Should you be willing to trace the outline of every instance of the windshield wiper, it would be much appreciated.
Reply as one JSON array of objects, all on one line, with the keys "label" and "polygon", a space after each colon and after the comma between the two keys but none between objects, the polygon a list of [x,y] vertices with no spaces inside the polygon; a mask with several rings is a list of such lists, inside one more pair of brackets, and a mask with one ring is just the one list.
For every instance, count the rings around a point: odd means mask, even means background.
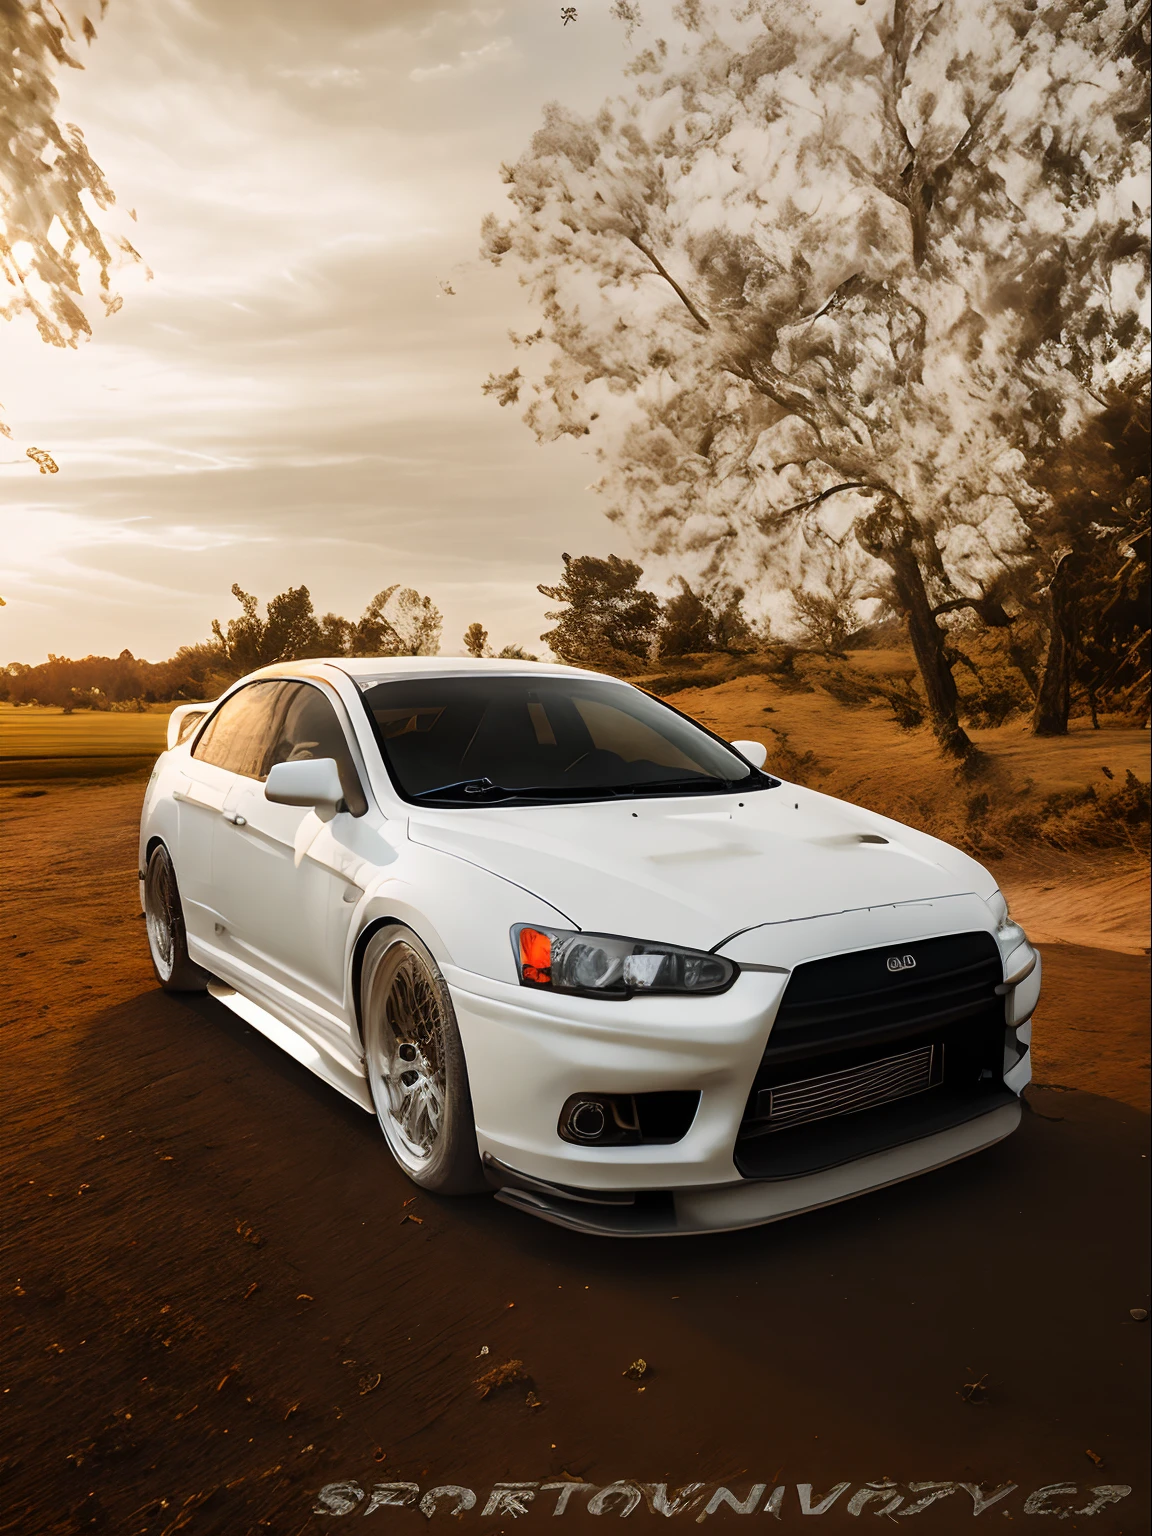
[{"label": "windshield wiper", "polygon": [[649,780],[616,787],[613,792],[621,796],[638,793],[667,793],[678,794],[695,791],[716,792],[730,792],[742,785],[744,781],[700,777],[680,780]]},{"label": "windshield wiper", "polygon": [[613,796],[616,790],[602,786],[525,786],[513,788],[497,784],[488,777],[480,777],[439,786],[412,794],[413,801],[448,796],[481,800],[496,796],[505,799],[520,799],[587,798],[591,796]]},{"label": "windshield wiper", "polygon": [[758,773],[743,780],[726,780],[702,777],[678,780],[651,780],[622,785],[522,786],[514,788],[500,785],[485,776],[450,783],[414,793],[410,798],[417,801],[445,798],[489,804],[519,800],[576,800],[626,798],[637,795],[681,794],[697,792],[712,793],[730,793],[740,790],[775,786],[775,781],[768,776]]}]

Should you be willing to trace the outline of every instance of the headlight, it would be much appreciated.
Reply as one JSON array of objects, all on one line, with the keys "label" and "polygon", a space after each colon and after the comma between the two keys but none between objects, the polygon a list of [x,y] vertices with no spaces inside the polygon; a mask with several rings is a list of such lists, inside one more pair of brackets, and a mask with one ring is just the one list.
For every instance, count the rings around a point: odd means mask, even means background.
[{"label": "headlight", "polygon": [[1010,916],[1008,904],[1001,891],[997,889],[985,902],[992,913],[999,939],[1003,942],[1007,941],[1014,944],[1024,939],[1024,931]]},{"label": "headlight", "polygon": [[511,931],[520,982],[525,986],[561,992],[590,994],[621,998],[640,993],[715,993],[725,990],[739,973],[735,963],[711,953],[626,938],[516,924]]}]

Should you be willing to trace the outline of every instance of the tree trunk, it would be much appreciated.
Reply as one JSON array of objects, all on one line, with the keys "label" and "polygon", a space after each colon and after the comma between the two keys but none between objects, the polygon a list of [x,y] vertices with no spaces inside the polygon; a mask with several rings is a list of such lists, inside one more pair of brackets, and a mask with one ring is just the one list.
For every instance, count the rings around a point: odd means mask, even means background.
[{"label": "tree trunk", "polygon": [[1049,638],[1046,657],[1032,717],[1032,734],[1039,736],[1067,735],[1071,688],[1071,674],[1074,645],[1074,600],[1071,588],[1070,558],[1066,555],[1059,558],[1048,589],[1049,623]]},{"label": "tree trunk", "polygon": [[945,632],[935,618],[913,544],[914,530],[908,517],[885,506],[873,513],[857,525],[856,536],[864,549],[887,565],[892,573],[897,599],[907,621],[910,639],[924,688],[930,724],[944,753],[962,759],[970,755],[973,745],[958,721],[959,697],[948,656]]},{"label": "tree trunk", "polygon": [[1008,651],[1009,657],[1026,683],[1034,699],[1038,691],[1038,681],[1034,665],[1021,645],[1010,636],[1008,643]]}]

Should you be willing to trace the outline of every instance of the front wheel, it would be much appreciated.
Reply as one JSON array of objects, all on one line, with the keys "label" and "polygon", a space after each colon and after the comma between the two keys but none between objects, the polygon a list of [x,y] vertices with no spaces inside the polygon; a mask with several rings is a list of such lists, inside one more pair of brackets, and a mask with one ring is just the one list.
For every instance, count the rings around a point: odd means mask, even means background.
[{"label": "front wheel", "polygon": [[409,928],[397,924],[373,935],[364,957],[361,988],[363,1037],[368,1084],[378,1119],[395,1161],[416,1184],[429,1191],[444,1194],[468,1194],[485,1188],[479,1160],[465,1060],[448,987],[428,949]]},{"label": "front wheel", "polygon": [[188,955],[186,932],[176,876],[169,853],[163,844],[157,844],[148,860],[144,886],[144,907],[149,948],[155,973],[162,989],[174,992],[203,992],[210,978]]}]

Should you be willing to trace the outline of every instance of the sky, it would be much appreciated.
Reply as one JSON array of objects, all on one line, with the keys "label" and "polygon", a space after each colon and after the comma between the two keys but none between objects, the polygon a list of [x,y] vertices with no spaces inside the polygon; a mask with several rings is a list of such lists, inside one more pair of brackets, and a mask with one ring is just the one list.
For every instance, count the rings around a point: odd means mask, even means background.
[{"label": "sky", "polygon": [[[477,259],[481,216],[506,206],[499,166],[523,153],[549,99],[587,113],[622,88],[626,41],[605,0],[582,3],[568,26],[551,0],[449,0],[112,0],[82,70],[64,72],[59,119],[77,122],[119,198],[112,224],[129,235],[146,264],[119,273],[120,313],[93,318],[93,339],[74,351],[45,347],[27,319],[0,325],[0,394],[14,441],[0,440],[0,661],[131,652],[155,660],[208,635],[211,620],[234,614],[233,581],[263,599],[305,582],[318,610],[357,616],[377,591],[399,581],[429,594],[445,614],[443,652],[460,653],[466,624],[480,619],[496,646],[516,642],[538,650],[547,602],[535,588],[558,577],[562,553],[629,553],[590,487],[597,469],[575,439],[540,447],[516,414],[480,394],[484,378],[513,364],[507,332],[537,323],[514,274]],[[49,450],[61,471],[43,476],[24,454],[29,445]]]}]

